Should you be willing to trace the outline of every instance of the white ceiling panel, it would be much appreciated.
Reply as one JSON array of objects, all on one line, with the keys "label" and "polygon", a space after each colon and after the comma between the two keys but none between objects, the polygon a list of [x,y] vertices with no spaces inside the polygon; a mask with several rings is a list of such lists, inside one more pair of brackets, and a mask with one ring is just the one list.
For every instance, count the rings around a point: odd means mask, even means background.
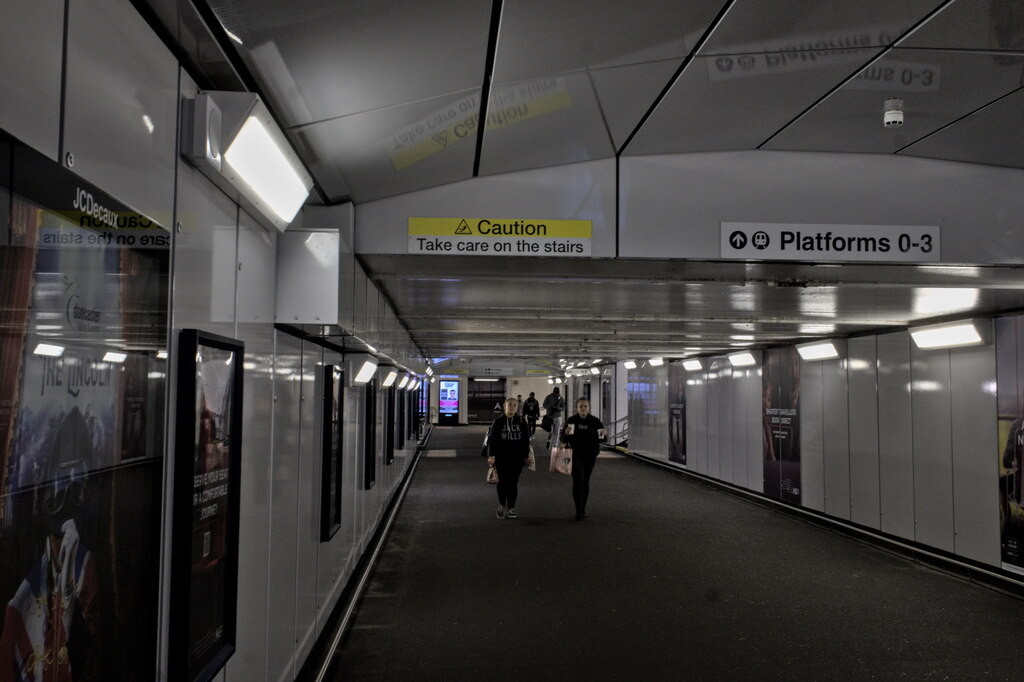
[{"label": "white ceiling panel", "polygon": [[632,133],[657,97],[665,88],[682,61],[677,59],[589,71],[590,76],[616,150],[620,149]]},{"label": "white ceiling panel", "polygon": [[1024,3],[1017,0],[958,0],[945,8],[898,44],[902,47],[1010,51],[1024,51]]},{"label": "white ceiling panel", "polygon": [[[764,149],[791,150],[892,153],[1020,87],[1024,55],[893,49],[864,68],[859,74],[764,145]],[[900,127],[884,128],[882,119],[885,99],[898,96],[904,100],[905,123]]]},{"label": "white ceiling panel", "polygon": [[466,179],[472,176],[480,95],[479,89],[303,126],[296,131],[317,165],[317,177],[322,187],[333,201],[342,201],[337,192],[347,187],[353,200],[366,201]]},{"label": "white ceiling panel", "polygon": [[849,76],[879,52],[875,50],[839,50],[822,53],[797,52],[766,54],[751,54],[695,58],[689,63],[665,97],[623,153],[630,155],[724,150],[755,149],[829,91],[835,83]]},{"label": "white ceiling panel", "polygon": [[420,0],[375,0],[371,2],[337,2],[330,0],[290,0],[286,2],[253,2],[249,0],[217,0],[210,4],[226,27],[238,38],[237,49],[276,102],[300,99],[303,107],[288,106],[290,115],[282,122],[289,127],[480,87],[483,81],[492,3],[476,0],[445,0],[443,8]]},{"label": "white ceiling panel", "polygon": [[889,46],[901,35],[942,4],[942,0],[859,0],[855,1],[781,0],[766,3],[761,0],[736,0],[699,51],[701,55],[847,49]]},{"label": "white ceiling panel", "polygon": [[949,126],[902,150],[901,154],[1024,168],[1024,89],[1018,89],[1009,95],[981,109]]},{"label": "white ceiling panel", "polygon": [[491,91],[479,172],[485,175],[592,160],[614,156],[614,150],[589,74],[583,72],[514,83],[496,84]]},{"label": "white ceiling panel", "polygon": [[641,4],[611,0],[504,0],[502,14],[494,70],[495,81],[516,81],[569,72],[680,58],[689,53],[721,8],[723,0],[650,0]]}]

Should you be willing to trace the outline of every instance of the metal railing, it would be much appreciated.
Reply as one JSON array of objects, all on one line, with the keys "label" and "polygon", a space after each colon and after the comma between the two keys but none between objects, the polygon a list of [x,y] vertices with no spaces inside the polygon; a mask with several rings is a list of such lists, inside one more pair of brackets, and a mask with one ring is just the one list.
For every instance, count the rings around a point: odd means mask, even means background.
[{"label": "metal railing", "polygon": [[628,416],[625,416],[605,426],[608,432],[607,446],[612,447],[625,447],[628,445],[629,427]]}]

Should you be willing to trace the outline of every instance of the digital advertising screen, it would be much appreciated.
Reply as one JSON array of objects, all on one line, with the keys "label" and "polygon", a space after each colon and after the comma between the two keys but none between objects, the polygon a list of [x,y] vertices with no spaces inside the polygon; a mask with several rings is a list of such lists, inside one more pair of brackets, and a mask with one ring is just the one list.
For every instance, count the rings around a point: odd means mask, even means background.
[{"label": "digital advertising screen", "polygon": [[439,411],[441,415],[457,415],[459,410],[459,380],[440,380]]}]

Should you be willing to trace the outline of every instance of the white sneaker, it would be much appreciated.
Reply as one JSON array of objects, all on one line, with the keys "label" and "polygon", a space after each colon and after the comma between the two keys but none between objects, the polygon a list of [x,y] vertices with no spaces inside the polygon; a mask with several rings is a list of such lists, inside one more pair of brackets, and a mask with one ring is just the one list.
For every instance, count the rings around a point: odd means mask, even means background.
[{"label": "white sneaker", "polygon": [[496,512],[496,517],[499,519],[505,519],[508,511],[505,506],[499,506]]},{"label": "white sneaker", "polygon": [[509,508],[506,513],[506,518],[511,519],[515,519],[517,518],[517,514],[515,508]]}]

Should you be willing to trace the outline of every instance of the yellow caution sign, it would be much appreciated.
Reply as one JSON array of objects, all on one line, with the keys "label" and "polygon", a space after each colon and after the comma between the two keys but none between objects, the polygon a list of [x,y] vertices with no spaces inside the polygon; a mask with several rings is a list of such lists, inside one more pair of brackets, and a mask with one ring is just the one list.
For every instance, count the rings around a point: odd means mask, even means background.
[{"label": "yellow caution sign", "polygon": [[591,254],[592,220],[548,220],[517,218],[430,218],[412,217],[408,219],[409,254],[491,255],[512,256],[554,256],[587,257]]}]

